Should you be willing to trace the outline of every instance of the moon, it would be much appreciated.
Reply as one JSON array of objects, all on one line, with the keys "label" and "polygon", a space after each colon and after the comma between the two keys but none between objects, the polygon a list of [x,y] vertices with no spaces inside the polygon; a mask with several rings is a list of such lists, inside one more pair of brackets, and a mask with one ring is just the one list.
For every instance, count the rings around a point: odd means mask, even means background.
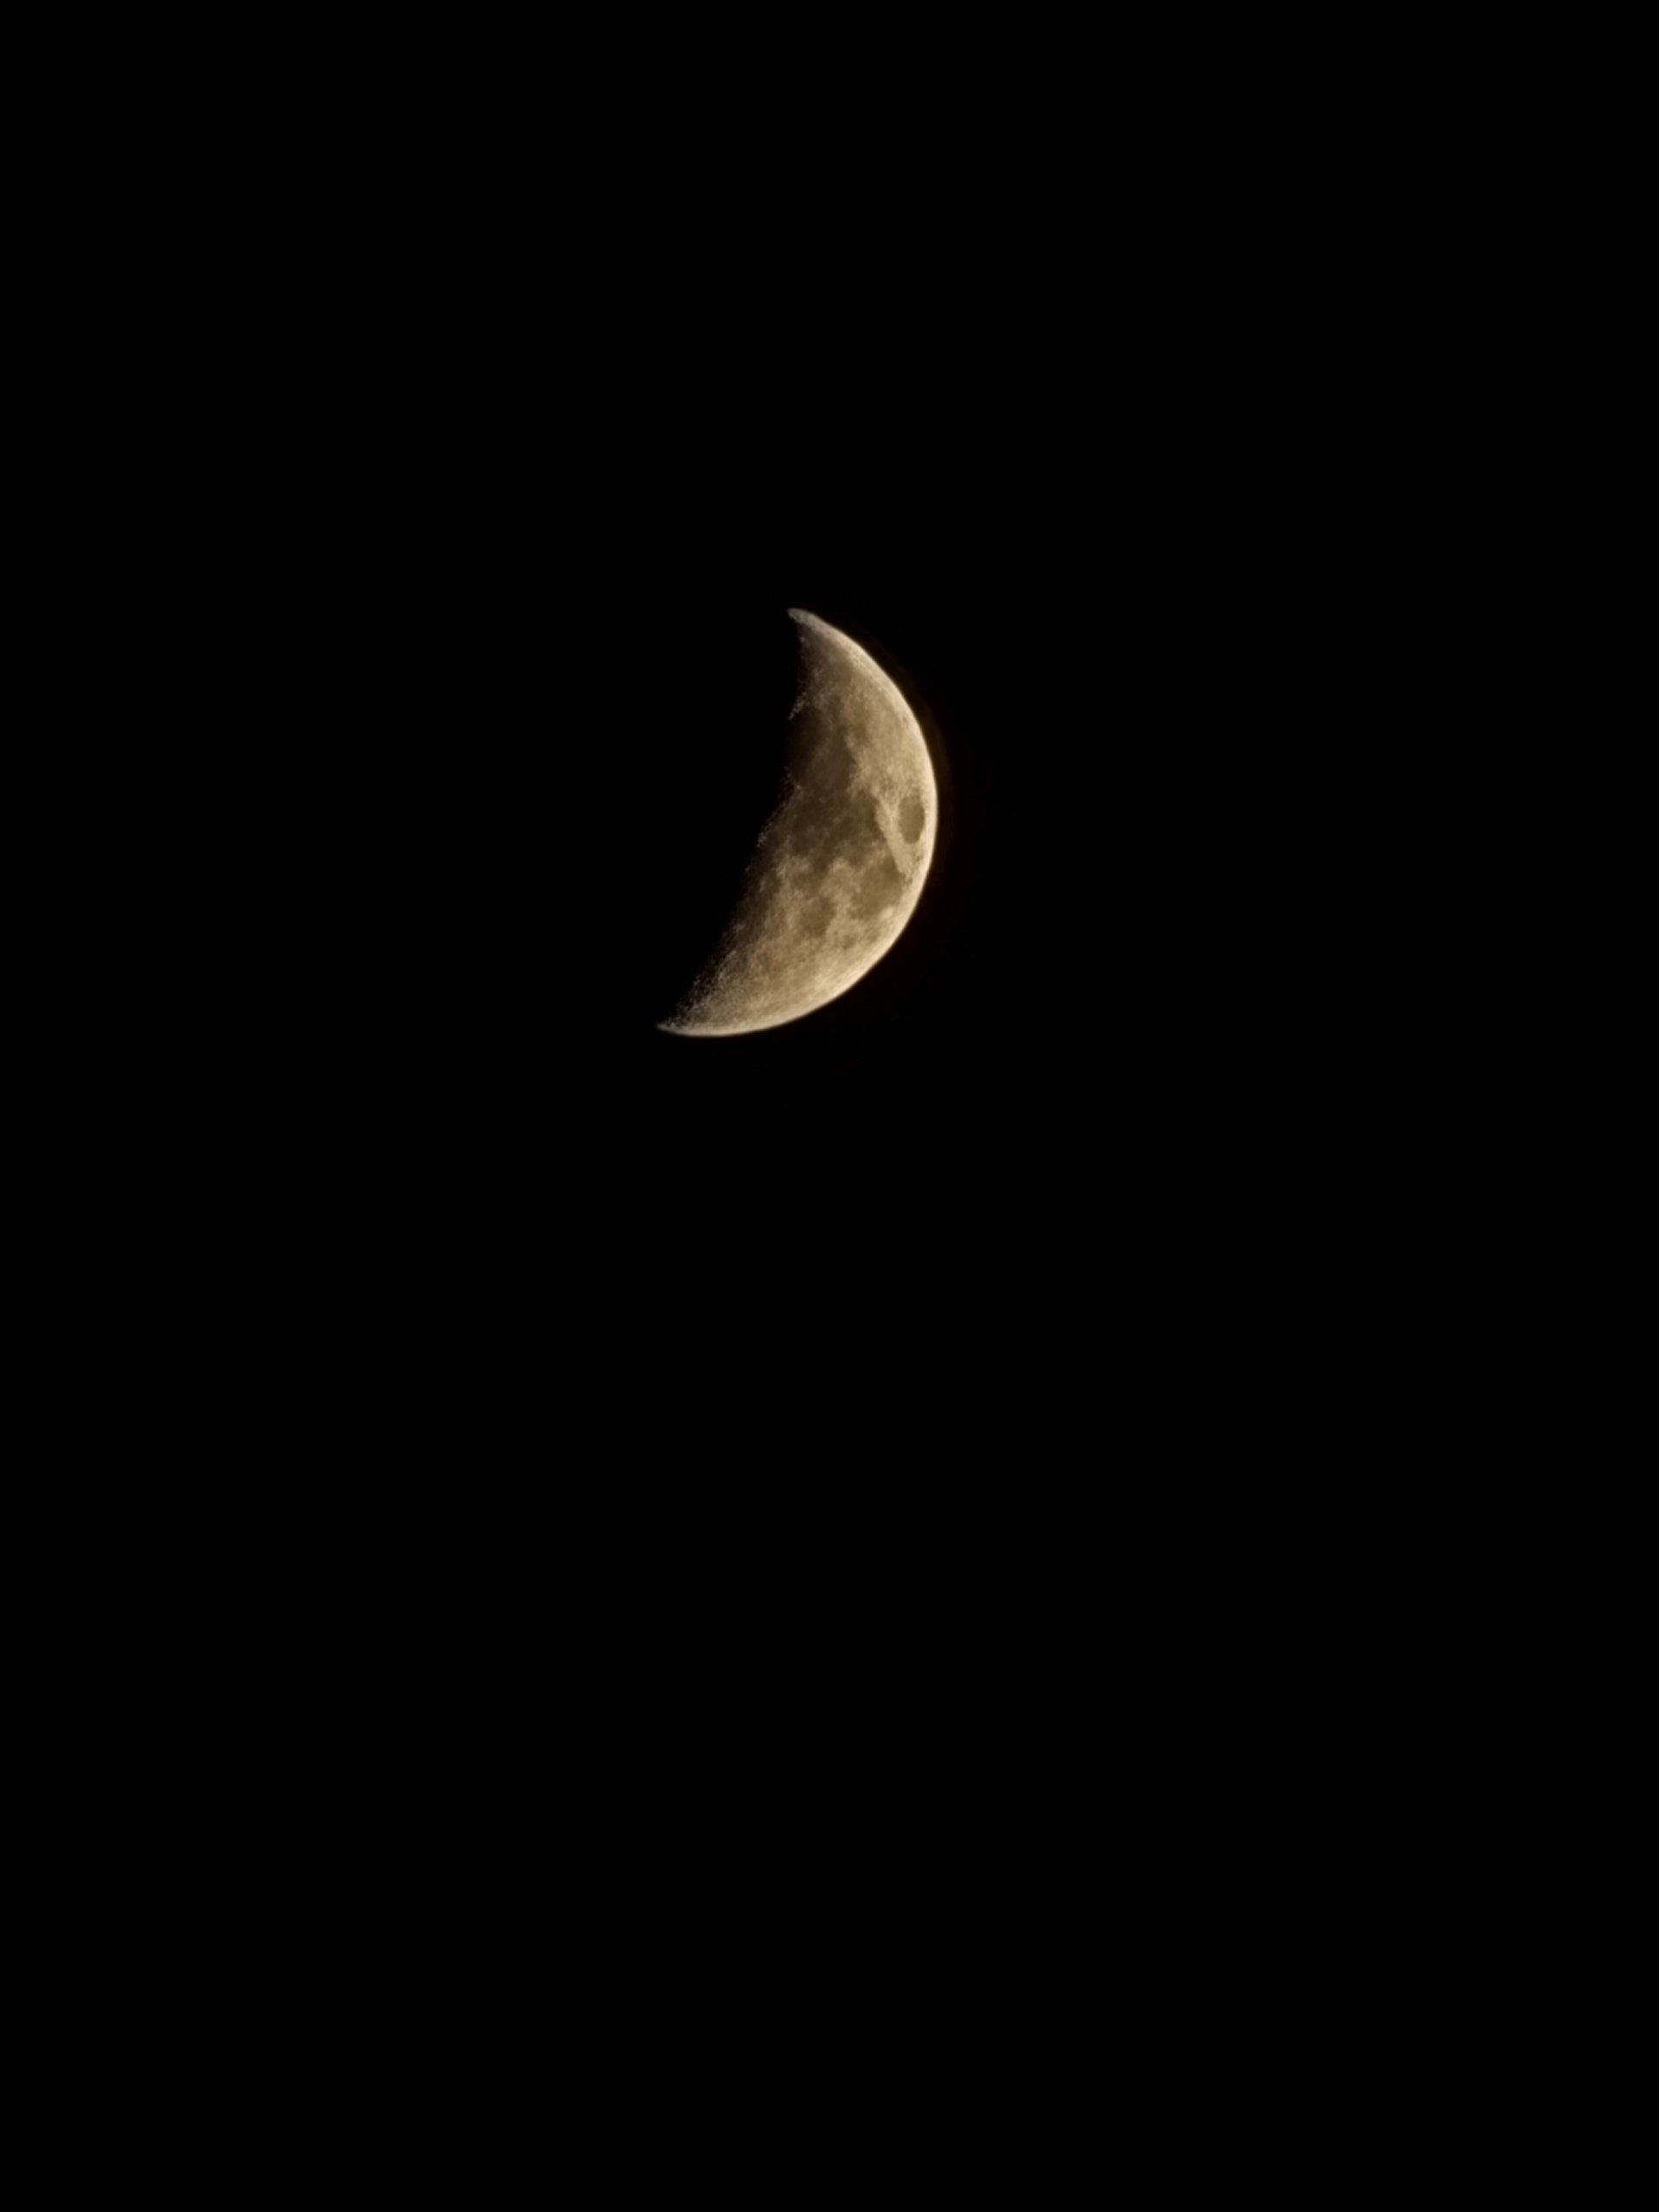
[{"label": "moon", "polygon": [[812,613],[791,608],[800,645],[801,682],[791,712],[781,797],[760,831],[734,904],[714,952],[661,1029],[687,1036],[729,1036],[777,1027],[805,1015],[850,989],[891,949],[912,915],[932,861],[938,816],[937,785],[927,746],[916,716],[892,679],[858,643]]}]

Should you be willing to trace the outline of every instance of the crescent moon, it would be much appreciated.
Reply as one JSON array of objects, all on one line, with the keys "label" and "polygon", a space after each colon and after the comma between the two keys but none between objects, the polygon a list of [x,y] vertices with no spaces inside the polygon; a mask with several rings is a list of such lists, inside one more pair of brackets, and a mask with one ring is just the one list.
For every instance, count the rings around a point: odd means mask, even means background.
[{"label": "crescent moon", "polygon": [[918,719],[892,679],[859,644],[810,613],[791,608],[801,647],[801,683],[792,709],[782,796],[760,834],[734,908],[712,956],[661,1029],[689,1036],[727,1036],[777,1027],[810,1013],[853,988],[891,948],[914,912],[932,860],[938,823],[938,791],[931,762]]}]

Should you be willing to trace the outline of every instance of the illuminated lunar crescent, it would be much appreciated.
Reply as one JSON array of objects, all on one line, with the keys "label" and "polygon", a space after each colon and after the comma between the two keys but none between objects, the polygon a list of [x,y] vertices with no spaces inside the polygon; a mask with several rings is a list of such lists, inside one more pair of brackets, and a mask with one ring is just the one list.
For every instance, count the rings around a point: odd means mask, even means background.
[{"label": "illuminated lunar crescent", "polygon": [[868,972],[896,941],[913,912],[931,861],[938,821],[938,794],[931,763],[918,720],[893,682],[858,644],[811,613],[791,609],[801,645],[801,684],[791,714],[783,794],[759,836],[734,908],[711,957],[663,1028],[688,1036],[726,1036],[776,1027],[806,1014],[844,993]]}]

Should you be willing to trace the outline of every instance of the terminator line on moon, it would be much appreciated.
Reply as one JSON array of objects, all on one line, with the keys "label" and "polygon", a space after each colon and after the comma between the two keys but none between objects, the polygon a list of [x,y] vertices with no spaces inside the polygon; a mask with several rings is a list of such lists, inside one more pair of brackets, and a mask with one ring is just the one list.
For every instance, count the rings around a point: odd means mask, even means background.
[{"label": "terminator line on moon", "polygon": [[791,608],[802,652],[802,685],[792,709],[782,797],[760,832],[734,906],[712,955],[662,1029],[688,1036],[727,1036],[777,1027],[811,1012],[849,990],[891,949],[914,911],[933,856],[938,796],[931,760],[918,719],[891,678],[858,644],[815,615]]}]

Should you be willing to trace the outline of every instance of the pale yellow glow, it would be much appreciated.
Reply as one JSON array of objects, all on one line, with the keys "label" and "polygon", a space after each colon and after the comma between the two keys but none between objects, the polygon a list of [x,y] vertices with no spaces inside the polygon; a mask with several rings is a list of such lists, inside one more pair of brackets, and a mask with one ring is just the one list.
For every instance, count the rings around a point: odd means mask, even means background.
[{"label": "pale yellow glow", "polygon": [[685,1037],[728,1036],[779,1026],[815,1010],[853,988],[891,948],[914,912],[934,854],[938,807],[934,770],[919,723],[895,683],[860,645],[815,615],[791,609],[801,636],[804,680],[790,716],[791,739],[783,796],[760,833],[734,908],[714,954],[686,996],[661,1027]]}]

